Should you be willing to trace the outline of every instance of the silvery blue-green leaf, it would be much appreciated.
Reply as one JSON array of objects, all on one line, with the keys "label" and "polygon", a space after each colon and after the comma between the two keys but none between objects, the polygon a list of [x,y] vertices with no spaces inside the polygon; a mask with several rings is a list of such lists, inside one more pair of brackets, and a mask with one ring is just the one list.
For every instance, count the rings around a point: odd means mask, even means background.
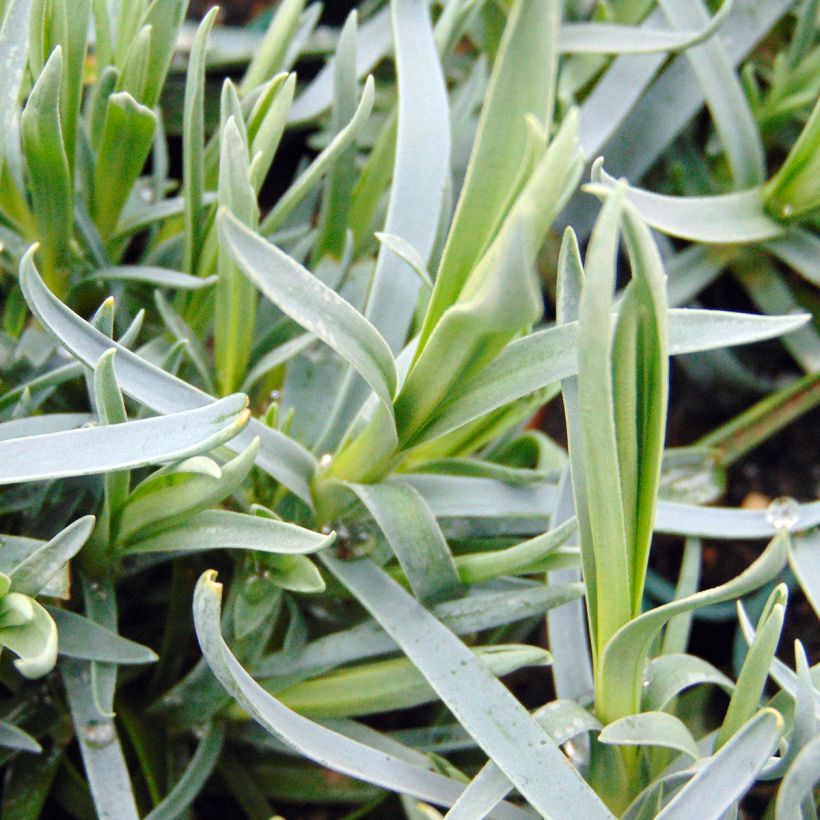
[{"label": "silvery blue-green leaf", "polygon": [[[775,657],[772,661],[769,672],[772,678],[782,690],[789,694],[795,700],[800,684],[798,675],[784,663]],[[754,627],[748,616],[744,607],[741,603],[737,608],[739,626],[744,639],[749,646],[755,638]],[[815,719],[820,721],[820,691],[815,687],[812,692],[814,701]]]},{"label": "silvery blue-green leaf", "polygon": [[7,573],[11,579],[14,591],[20,593],[33,596],[40,592],[72,557],[78,553],[91,534],[95,521],[94,516],[85,516],[64,529],[53,538],[14,567]]},{"label": "silvery blue-green leaf", "polygon": [[696,656],[683,654],[666,654],[649,660],[644,677],[644,688],[641,707],[646,711],[659,711],[664,709],[684,690],[696,685],[711,684],[719,686],[729,693],[734,687],[733,681],[712,665]]},{"label": "silvery blue-green leaf", "polygon": [[156,653],[147,647],[122,637],[108,629],[83,616],[68,610],[49,607],[47,609],[57,626],[59,637],[59,653],[64,656],[83,660],[108,662],[125,665],[155,663],[158,659]]},{"label": "silvery blue-green leaf", "polygon": [[[292,712],[270,695],[250,677],[231,653],[220,633],[220,603],[222,586],[214,581],[215,572],[207,572],[199,579],[194,598],[194,617],[198,639],[209,666],[220,682],[245,710],[269,732],[299,753],[328,768],[403,794],[409,794],[438,804],[451,805],[463,790],[462,784],[343,736]],[[529,815],[508,805],[499,809],[497,816],[502,820],[522,820]]]},{"label": "silvery blue-green leaf", "polygon": [[[390,8],[383,8],[376,12],[358,27],[356,42],[356,72],[360,79],[371,71],[381,59],[387,55],[393,43]],[[315,119],[331,106],[333,98],[334,59],[332,57],[300,95],[291,108],[287,123],[294,124]]]},{"label": "silvery blue-green leaf", "polygon": [[249,369],[240,388],[247,392],[259,381],[267,375],[275,368],[285,363],[305,350],[315,341],[315,336],[309,333],[299,335],[268,352]]},{"label": "silvery blue-green leaf", "polygon": [[817,735],[801,750],[785,775],[778,791],[775,812],[775,820],[794,820],[805,816],[801,809],[804,800],[814,801],[813,791],[820,777],[820,735]]},{"label": "silvery blue-green leaf", "polygon": [[[384,231],[399,236],[417,250],[424,261],[428,260],[437,236],[449,171],[450,149],[450,133],[448,103],[444,77],[434,41],[427,3],[414,0],[395,0],[391,4],[396,66],[398,78],[398,127],[393,178]],[[384,247],[380,250],[365,313],[386,339],[395,354],[404,346],[418,297],[420,282],[408,264]]]},{"label": "silvery blue-green leaf", "polygon": [[[690,65],[688,56],[684,53],[676,58],[648,90],[636,88],[633,105],[625,110],[616,88],[623,87],[623,79],[597,98],[596,114],[604,107],[601,120],[612,124],[612,134],[602,145],[590,146],[585,143],[588,157],[605,154],[608,166],[618,175],[637,181],[703,105],[704,95]],[[757,0],[757,2],[736,2],[722,30],[733,34],[722,43],[732,64],[737,65],[792,6],[791,0]],[[659,59],[654,57],[629,56],[618,58],[636,65]],[[662,60],[658,60],[648,71],[647,81],[653,78]]]},{"label": "silvery blue-green leaf", "polygon": [[296,74],[276,76],[270,83],[270,89],[259,101],[251,112],[248,123],[248,138],[250,142],[250,155],[253,159],[252,170],[252,183],[257,194],[267,177],[286,125],[288,112],[292,103],[296,85]]},{"label": "silvery blue-green leaf", "polygon": [[782,730],[783,719],[774,709],[762,709],[713,757],[701,768],[657,815],[658,820],[683,820],[695,817],[711,820],[719,820],[725,810],[744,794],[775,749]]},{"label": "silvery blue-green leaf", "polygon": [[[647,223],[654,228],[670,235],[699,242],[728,244],[757,242],[775,238],[783,234],[784,227],[767,216],[763,209],[760,187],[731,193],[699,197],[675,197],[634,188],[628,188],[628,199]],[[599,196],[608,196],[614,180],[597,165],[593,170],[593,184],[586,189]]]},{"label": "silvery blue-green leaf", "polygon": [[[28,50],[29,27],[31,15],[32,0],[13,0],[5,5],[0,36],[0,73],[3,79],[0,89],[0,134],[7,135],[16,110],[20,88],[25,69]],[[0,164],[3,160],[5,155],[5,140],[1,140],[0,145]]]},{"label": "silvery blue-green leaf", "polygon": [[152,285],[158,287],[189,291],[198,290],[212,286],[216,281],[216,276],[204,277],[196,277],[173,270],[154,266],[132,265],[125,265],[98,269],[87,278],[108,281],[128,281]]},{"label": "silvery blue-green leaf", "polygon": [[395,234],[384,232],[376,232],[375,237],[394,254],[404,260],[411,268],[425,286],[432,288],[433,284],[425,262],[419,252],[407,241]]},{"label": "silvery blue-green leaf", "polygon": [[[766,510],[754,510],[713,507],[704,507],[659,500],[656,522],[656,530],[661,532],[710,538],[770,538],[783,529],[778,523],[776,517]],[[820,524],[820,501],[797,505],[795,510],[796,520],[787,527],[792,532],[803,532]]]},{"label": "silvery blue-green leaf", "polygon": [[[114,236],[115,239],[123,239],[157,224],[183,215],[184,209],[184,197],[171,197],[158,202],[147,204],[133,197],[126,205]],[[213,204],[216,200],[216,194],[213,190],[203,193],[203,205]]]},{"label": "silvery blue-green leaf", "polygon": [[[302,714],[315,718],[361,716],[417,706],[437,700],[437,695],[425,678],[407,658],[400,658],[378,661],[335,670],[307,681],[300,682],[276,692],[277,698],[286,706]],[[501,677],[523,667],[547,665],[551,659],[550,653],[540,647],[498,644],[492,646],[478,647],[471,651],[493,675]]]},{"label": "silvery blue-green leaf", "polygon": [[[482,768],[447,814],[447,820],[472,820],[472,818],[488,816],[499,802],[503,799],[511,788],[511,783],[496,765],[491,760]],[[586,710],[573,701],[562,699],[552,702],[534,712],[533,717],[548,733],[555,743],[562,745],[576,737],[591,731],[598,731],[601,727],[600,722]]]},{"label": "silvery blue-green leaf", "polygon": [[81,427],[94,419],[93,415],[86,413],[51,413],[38,416],[26,417],[0,423],[0,442],[26,436],[33,436],[75,429]]},{"label": "silvery blue-green leaf", "polygon": [[[699,539],[687,538],[685,542],[674,597],[679,599],[695,593],[699,587],[702,558],[702,546]],[[684,613],[671,620],[665,627],[661,649],[661,655],[685,653],[690,637],[693,613]]]},{"label": "silvery blue-green leaf", "polygon": [[[30,308],[57,341],[85,364],[92,367],[106,350],[112,347],[117,349],[116,369],[118,381],[123,391],[157,412],[166,413],[213,403],[213,398],[147,362],[97,331],[53,296],[39,277],[30,252],[21,262],[21,284]],[[235,438],[232,444],[237,450],[246,446],[258,435],[261,443],[257,464],[311,505],[309,482],[317,464],[312,455],[291,439],[251,418],[248,432]]]},{"label": "silvery blue-green leaf", "polygon": [[[736,76],[730,59],[719,36],[686,51],[686,55],[699,82],[717,132],[723,144],[737,189],[761,184],[765,177],[765,159],[761,137],[745,94]],[[701,0],[660,0],[659,5],[674,28],[695,27],[708,24],[708,13]]]},{"label": "silvery blue-green leaf", "polygon": [[650,746],[667,748],[683,753],[696,760],[701,756],[696,742],[683,722],[674,716],[665,712],[649,711],[638,714],[624,717],[605,726],[599,735],[599,741],[605,744],[635,746]]},{"label": "silvery blue-green leaf", "polygon": [[412,486],[398,481],[375,484],[347,484],[365,505],[388,540],[416,596],[421,600],[434,602],[449,599],[461,593],[461,580],[449,548],[434,517],[421,496]]},{"label": "silvery blue-green leaf", "polygon": [[815,529],[806,531],[791,538],[789,554],[789,565],[797,578],[802,590],[811,604],[816,614],[820,617],[820,562],[816,559],[820,551],[820,530]]},{"label": "silvery blue-green leaf", "polygon": [[645,26],[631,26],[614,23],[565,23],[561,25],[558,40],[558,46],[561,53],[632,54],[647,54],[662,51],[678,51],[691,48],[711,38],[722,26],[732,7],[732,0],[726,0],[715,15],[699,30],[667,30]]},{"label": "silvery blue-green leaf", "polygon": [[[457,395],[441,408],[434,419],[423,431],[422,440],[437,438],[514,400],[577,373],[576,350],[577,322],[568,322],[559,326],[536,332],[513,342],[491,363],[464,386]],[[674,355],[754,342],[788,333],[804,324],[808,316],[786,316],[776,317],[720,311],[674,309],[669,311],[669,351]]]},{"label": "silvery blue-green leaf", "polygon": [[782,534],[773,538],[760,557],[737,577],[717,587],[696,593],[686,598],[673,601],[643,613],[619,629],[606,646],[600,660],[599,685],[604,695],[601,700],[600,709],[607,723],[639,711],[644,667],[651,644],[662,628],[672,617],[691,610],[712,604],[735,599],[761,586],[779,573],[786,561],[787,538]]},{"label": "silvery blue-green leaf", "polygon": [[224,740],[224,727],[217,721],[208,724],[190,761],[182,775],[168,794],[145,816],[145,820],[164,820],[182,815],[198,795],[213,771],[219,759]]},{"label": "silvery blue-green leaf", "polygon": [[130,554],[153,552],[197,552],[212,549],[250,549],[276,553],[289,553],[302,554],[316,552],[332,544],[335,539],[335,532],[328,535],[317,533],[289,523],[251,515],[221,510],[206,510],[186,520],[183,526],[170,529],[131,544],[127,549]]},{"label": "silvery blue-green leaf", "polygon": [[750,645],[740,671],[722,724],[715,741],[715,750],[721,748],[757,710],[767,682],[770,667],[778,645],[783,626],[788,595],[788,589],[785,584],[780,584],[772,592],[758,621],[754,639]]},{"label": "silvery blue-green leaf", "polygon": [[397,381],[394,358],[384,340],[370,322],[346,301],[324,285],[286,254],[243,226],[230,214],[223,211],[219,218],[221,238],[229,253],[248,278],[280,309],[344,357],[365,379],[392,413],[392,398]]},{"label": "silvery blue-green leaf", "polygon": [[[83,574],[82,587],[86,617],[115,634],[118,628],[118,606],[115,582],[109,578],[93,581]],[[101,717],[114,717],[114,701],[116,692],[118,673],[118,664],[94,661],[90,666],[90,682],[95,706]]]},{"label": "silvery blue-green leaf", "polygon": [[114,425],[98,426],[28,437],[0,442],[0,484],[5,484],[107,472],[178,459],[211,449],[233,438],[248,421],[247,398],[240,393],[204,407],[164,416]]},{"label": "silvery blue-green leaf", "polygon": [[[174,309],[160,291],[156,290],[154,294],[154,301],[160,316],[167,329],[177,342],[184,345],[183,349],[196,370],[206,391],[210,393],[216,393],[211,375],[207,355],[203,346],[198,337],[192,329]],[[227,394],[234,391],[226,390],[222,394]],[[222,295],[218,293],[217,299]]]},{"label": "silvery blue-green leaf", "polygon": [[[0,647],[6,647],[19,657],[14,662],[15,667],[24,677],[32,679],[48,674],[55,666],[58,648],[58,635],[54,620],[38,602],[27,596],[16,592],[7,592],[0,600]],[[8,579],[6,578],[5,588],[8,589]]]},{"label": "silvery blue-green leaf", "polygon": [[100,817],[122,820],[138,820],[138,813],[128,771],[114,722],[111,718],[100,719],[94,703],[88,680],[89,671],[87,662],[65,658],[60,665],[69,706],[95,808]]},{"label": "silvery blue-green leaf", "polygon": [[[560,816],[570,805],[589,816],[605,818],[611,816],[600,800],[526,711],[453,634],[369,560],[341,561],[326,555],[322,558],[330,569],[379,622],[425,676],[443,701],[484,750],[533,806],[544,814]],[[529,750],[526,756],[521,756],[522,743]]]},{"label": "silvery blue-green leaf", "polygon": [[248,475],[259,449],[258,439],[254,439],[246,449],[220,468],[216,463],[208,459],[205,465],[191,464],[192,459],[156,472],[138,486],[131,494],[121,514],[117,535],[119,541],[124,543],[162,529],[169,529],[193,515],[219,503],[237,490]]},{"label": "silvery blue-green leaf", "polygon": [[782,236],[765,243],[765,248],[774,254],[814,285],[820,287],[820,243],[820,239],[806,229],[795,227],[788,231]]},{"label": "silvery blue-green leaf", "polygon": [[344,128],[339,131],[331,141],[301,174],[281,197],[262,222],[260,228],[263,233],[270,234],[280,228],[287,217],[315,186],[336,158],[348,148],[358,136],[369,117],[372,110],[375,92],[372,77],[367,78],[358,107],[354,115]]},{"label": "silvery blue-green leaf", "polygon": [[[2,546],[0,550],[0,572],[9,575],[13,572],[14,568],[24,562],[48,542],[42,540],[4,534],[0,536],[0,542]],[[38,594],[65,600],[70,598],[71,579],[68,565],[64,564],[39,591]]]},{"label": "silvery blue-green leaf", "polygon": [[[583,591],[580,583],[560,586],[539,585],[493,592],[472,588],[464,597],[432,606],[430,612],[456,634],[467,634],[501,626],[539,615],[548,610],[580,597]],[[362,624],[310,641],[295,652],[281,651],[262,658],[254,668],[254,673],[261,678],[296,675],[301,677],[323,669],[330,669],[343,664],[398,651],[398,646],[376,622],[369,620]]]},{"label": "silvery blue-green leaf", "polygon": [[21,729],[5,721],[0,721],[0,746],[6,748],[34,753],[40,753],[42,748],[35,738]]}]

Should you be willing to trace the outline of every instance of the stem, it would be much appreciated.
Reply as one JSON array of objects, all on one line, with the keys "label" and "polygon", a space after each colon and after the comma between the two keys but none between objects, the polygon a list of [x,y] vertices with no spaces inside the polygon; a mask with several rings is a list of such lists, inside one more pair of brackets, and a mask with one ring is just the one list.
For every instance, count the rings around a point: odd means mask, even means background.
[{"label": "stem", "polygon": [[719,466],[728,467],[794,421],[820,404],[820,373],[809,373],[786,387],[768,396],[698,441],[695,445],[713,448],[716,452],[716,461]]}]

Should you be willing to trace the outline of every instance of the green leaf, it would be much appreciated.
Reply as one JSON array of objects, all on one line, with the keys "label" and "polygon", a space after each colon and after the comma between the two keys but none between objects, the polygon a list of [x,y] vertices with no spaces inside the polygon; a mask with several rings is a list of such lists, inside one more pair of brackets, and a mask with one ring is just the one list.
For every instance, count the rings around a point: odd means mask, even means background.
[{"label": "green leaf", "polygon": [[[233,259],[220,232],[216,302],[214,313],[214,355],[220,392],[225,393],[235,389],[246,370],[253,342],[257,296],[253,280],[243,276],[240,268]],[[230,117],[222,133],[219,175],[218,203],[235,217],[237,221],[252,229],[258,220],[256,197],[250,181],[247,146],[234,117]]]},{"label": "green leaf", "polygon": [[683,722],[674,716],[665,712],[651,711],[621,718],[605,726],[599,735],[599,741],[604,744],[634,746],[647,746],[667,748],[683,753],[695,760],[699,759],[701,755],[696,742]]},{"label": "green leaf", "polygon": [[347,485],[360,498],[387,538],[406,575],[415,594],[420,600],[433,602],[449,599],[461,593],[462,589],[458,571],[449,548],[434,517],[418,492],[409,485],[396,481],[372,485],[354,484]]},{"label": "green leaf", "polygon": [[95,172],[94,183],[93,215],[101,237],[106,241],[114,232],[127,199],[144,166],[152,147],[157,121],[156,115],[147,107],[138,103],[128,92],[119,92],[109,96]]},{"label": "green leaf", "polygon": [[181,458],[211,449],[235,437],[248,421],[247,398],[240,393],[201,408],[159,417],[106,426],[91,427],[0,442],[0,484],[50,479],[74,475],[86,475],[142,466]]},{"label": "green leaf", "polygon": [[400,440],[406,446],[416,443],[424,426],[448,398],[461,390],[461,386],[491,361],[514,337],[540,317],[542,301],[532,269],[536,254],[549,225],[574,187],[574,182],[580,172],[580,158],[577,145],[577,118],[570,114],[550,147],[539,161],[497,233],[495,239],[461,288],[456,302],[442,315],[423,350],[418,348],[416,361],[405,381],[396,400],[396,414]]},{"label": "green leaf", "polygon": [[33,596],[41,592],[70,559],[79,552],[91,534],[95,521],[94,516],[86,516],[71,524],[13,568],[8,572],[14,591],[23,594]]},{"label": "green leaf", "polygon": [[510,13],[497,54],[465,180],[439,267],[434,290],[421,333],[419,352],[423,349],[446,310],[456,302],[468,278],[491,243],[508,210],[513,187],[519,177],[521,157],[529,139],[527,117],[531,115],[542,128],[548,128],[553,118],[554,91],[558,56],[557,42],[560,17],[559,4],[553,0],[537,3],[518,0]]},{"label": "green leaf", "polygon": [[[357,741],[351,740],[333,731],[312,722],[288,709],[270,695],[250,677],[231,653],[220,633],[220,615],[221,585],[215,583],[213,571],[204,573],[197,585],[194,600],[194,616],[197,635],[204,655],[211,669],[225,689],[236,699],[240,706],[269,732],[299,753],[328,768],[403,794],[410,794],[437,804],[451,805],[464,788],[462,784]],[[523,820],[524,812],[507,805],[497,816],[503,820]]]},{"label": "green leaf", "polygon": [[[158,103],[177,43],[179,32],[187,10],[189,0],[153,0],[145,13],[140,26],[150,26],[152,31],[150,55],[146,78],[144,95],[139,101],[149,109],[153,109]],[[118,36],[131,36],[136,28],[131,28],[128,34],[120,30]],[[122,5],[130,5],[130,1]]]},{"label": "green leaf", "polygon": [[[113,347],[117,349],[116,371],[119,384],[125,392],[152,409],[161,413],[175,412],[185,408],[196,408],[214,402],[213,398],[158,368],[109,339],[75,314],[48,291],[38,274],[30,252],[21,262],[21,285],[30,308],[54,338],[85,364],[92,367],[106,350]],[[313,456],[291,439],[251,418],[248,432],[238,435],[231,443],[236,450],[246,447],[257,435],[261,441],[257,464],[311,505],[309,481],[317,465]]]},{"label": "green leaf", "polygon": [[59,109],[60,92],[63,61],[62,49],[58,46],[52,53],[32,90],[20,120],[22,143],[28,173],[33,212],[42,246],[41,255],[46,276],[52,286],[65,291],[64,274],[57,272],[68,260],[68,250],[73,228],[73,189],[62,134]]},{"label": "green leaf", "polygon": [[758,622],[755,637],[750,645],[729,703],[726,714],[715,741],[715,750],[720,749],[757,711],[768,678],[769,670],[781,636],[788,597],[788,588],[783,584],[779,584],[771,593]]},{"label": "green leaf", "polygon": [[203,19],[198,29],[190,54],[186,80],[183,120],[183,194],[185,205],[184,234],[184,269],[189,275],[196,272],[198,258],[204,237],[204,218],[202,202],[204,179],[204,138],[205,59],[208,37],[218,12],[214,7]]},{"label": "green leaf", "polygon": [[596,655],[600,657],[608,641],[632,616],[632,561],[631,543],[627,538],[627,501],[635,490],[623,482],[612,379],[613,349],[612,307],[619,233],[624,201],[624,189],[620,186],[605,203],[592,234],[587,252],[584,283],[579,303],[577,353],[578,359],[578,409],[580,421],[575,437],[570,427],[569,451],[577,450],[580,454],[588,503],[589,532],[580,529],[582,555],[589,555],[594,563],[596,578],[606,577],[606,584],[596,584]]},{"label": "green leaf", "polygon": [[240,85],[240,94],[246,95],[277,72],[285,68],[284,61],[290,41],[296,32],[305,4],[305,0],[285,0],[278,7],[263,41],[256,50]]},{"label": "green leaf", "polygon": [[255,438],[246,449],[221,467],[209,459],[194,458],[155,472],[139,485],[130,496],[122,512],[117,533],[118,541],[124,543],[181,525],[191,516],[217,504],[237,491],[248,475],[259,449],[259,440]]},{"label": "green leaf", "polygon": [[[545,815],[560,816],[569,805],[591,817],[611,817],[609,813],[592,790],[566,761],[559,749],[535,723],[527,712],[454,635],[369,560],[339,561],[326,555],[322,557],[329,568],[380,623],[419,669],[454,715],[534,807]],[[528,754],[521,756],[522,743],[527,746]]]},{"label": "green leaf", "polygon": [[157,662],[158,657],[154,651],[145,646],[125,638],[85,617],[71,611],[48,606],[47,611],[56,623],[59,636],[59,655],[82,660],[97,661],[122,665],[139,665]]},{"label": "green leaf", "polygon": [[40,604],[28,596],[19,593],[11,592],[0,598],[0,647],[7,647],[19,657],[14,662],[15,668],[26,678],[35,679],[48,674],[55,667],[58,647],[58,635],[54,620]]},{"label": "green leaf", "polygon": [[219,218],[220,236],[227,250],[246,276],[281,310],[337,352],[359,372],[386,406],[392,411],[392,399],[397,379],[395,365],[390,349],[374,327],[345,300],[323,284],[289,256],[248,229],[230,214],[223,211]]},{"label": "green leaf", "polygon": [[159,552],[197,552],[212,549],[249,549],[275,553],[291,553],[300,554],[317,552],[333,543],[336,534],[322,535],[292,524],[251,515],[221,510],[206,510],[186,520],[184,525],[164,531],[131,544],[128,548],[128,554]]},{"label": "green leaf", "polygon": [[223,747],[224,737],[224,729],[219,723],[213,722],[208,725],[188,765],[180,778],[164,799],[145,816],[145,820],[164,820],[182,815],[200,793],[217,764]]},{"label": "green leaf", "polygon": [[462,582],[469,584],[477,583],[501,575],[511,575],[526,572],[567,541],[577,528],[577,521],[572,518],[544,534],[506,549],[482,552],[471,555],[460,556],[455,559],[458,572]]},{"label": "green leaf", "polygon": [[600,715],[606,723],[639,712],[644,667],[651,644],[662,628],[673,616],[712,604],[734,599],[762,586],[783,568],[786,558],[786,536],[780,535],[773,539],[758,559],[733,580],[712,589],[702,591],[683,599],[673,601],[644,613],[620,628],[608,643],[600,659],[599,685],[600,695]]},{"label": "green leaf", "polygon": [[658,820],[682,820],[693,817],[718,817],[746,792],[774,750],[781,734],[783,722],[781,716],[774,709],[762,709],[712,758],[703,766],[657,815]]},{"label": "green leaf", "polygon": [[777,174],[765,185],[764,192],[767,211],[781,219],[789,219],[810,214],[820,206],[820,187],[817,180],[820,169],[818,162],[820,139],[820,101],[818,101],[800,135]]},{"label": "green leaf", "polygon": [[[317,263],[326,254],[338,259],[342,256],[345,247],[349,205],[356,176],[356,146],[352,143],[335,161],[329,172],[322,201],[317,240],[314,247],[313,258]],[[339,34],[334,65],[334,97],[330,131],[335,136],[355,114],[357,97],[356,52],[357,13],[354,9],[348,16]]]},{"label": "green leaf", "polygon": [[38,753],[42,752],[42,748],[36,739],[21,729],[5,721],[0,721],[0,746],[11,749],[33,753]]},{"label": "green leaf", "polygon": [[790,539],[789,562],[791,568],[798,580],[800,587],[811,604],[816,614],[820,617],[820,571],[816,557],[820,544],[820,531],[814,530],[807,531]]},{"label": "green leaf", "polygon": [[[355,717],[417,706],[437,700],[437,696],[424,677],[405,657],[339,669],[309,681],[301,682],[277,692],[278,699],[285,705],[301,714],[315,718]],[[495,645],[488,647],[478,647],[472,651],[492,673],[500,677],[523,667],[549,664],[550,654],[539,647],[512,645]]]}]

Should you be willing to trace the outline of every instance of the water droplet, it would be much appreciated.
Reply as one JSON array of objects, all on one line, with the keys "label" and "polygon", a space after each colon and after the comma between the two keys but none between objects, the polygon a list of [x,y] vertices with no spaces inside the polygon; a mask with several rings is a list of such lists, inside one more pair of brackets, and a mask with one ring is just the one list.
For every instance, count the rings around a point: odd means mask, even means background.
[{"label": "water droplet", "polygon": [[281,397],[281,392],[276,389],[271,391],[270,398],[271,402],[279,402]]},{"label": "water droplet", "polygon": [[84,726],[82,731],[86,744],[95,748],[103,748],[112,742],[115,738],[115,731],[113,721],[91,721]]},{"label": "water droplet", "polygon": [[784,496],[772,500],[767,509],[766,516],[767,520],[775,530],[782,531],[787,531],[791,529],[798,523],[800,516],[800,510],[798,502],[794,499],[790,497]]},{"label": "water droplet", "polygon": [[321,533],[325,535],[329,535],[331,531],[331,527],[326,524],[321,527]]},{"label": "water droplet", "polygon": [[781,213],[784,218],[788,218],[792,216],[794,211],[793,204],[787,203],[782,206]]},{"label": "water droplet", "polygon": [[322,469],[326,469],[330,466],[332,459],[332,455],[329,453],[325,453],[320,457],[319,462],[319,467]]}]

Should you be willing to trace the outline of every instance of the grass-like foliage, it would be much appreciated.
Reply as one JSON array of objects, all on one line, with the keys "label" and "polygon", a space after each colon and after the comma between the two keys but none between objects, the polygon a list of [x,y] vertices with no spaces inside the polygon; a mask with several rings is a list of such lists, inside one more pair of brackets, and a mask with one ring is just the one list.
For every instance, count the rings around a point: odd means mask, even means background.
[{"label": "grass-like foliage", "polygon": [[[344,817],[569,818],[817,818],[812,788],[820,776],[819,677],[800,641],[778,650],[790,596],[801,601],[798,625],[815,630],[820,601],[820,503],[778,499],[767,509],[719,506],[728,467],[820,403],[817,285],[820,281],[820,51],[817,0],[564,0],[392,0],[365,2],[338,29],[320,26],[321,5],[281,0],[266,29],[222,29],[215,8],[197,26],[186,21],[187,0],[0,0],[0,532],[0,745],[3,818],[292,817],[297,803],[325,804]],[[681,431],[669,362],[685,353],[680,368],[744,410],[705,434]],[[699,657],[694,623],[738,623],[732,665]],[[567,438],[556,441],[530,422],[543,405],[563,406]],[[721,567],[701,579],[704,538]],[[687,447],[666,446],[672,418]]]}]

